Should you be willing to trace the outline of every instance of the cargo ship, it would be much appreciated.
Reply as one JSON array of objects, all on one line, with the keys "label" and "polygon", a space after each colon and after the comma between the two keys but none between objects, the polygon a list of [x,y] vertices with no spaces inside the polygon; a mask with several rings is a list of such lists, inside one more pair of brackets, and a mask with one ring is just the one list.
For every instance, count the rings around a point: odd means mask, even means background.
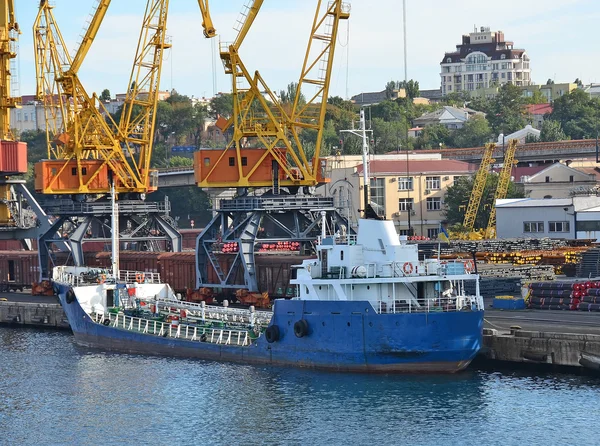
[{"label": "cargo ship", "polygon": [[[316,258],[305,260],[295,268],[296,297],[274,300],[272,311],[236,308],[181,301],[167,283],[163,283],[158,273],[107,270],[82,267],[58,266],[53,271],[55,290],[68,318],[77,344],[125,353],[180,356],[223,361],[305,367],[341,371],[372,372],[456,372],[466,367],[482,346],[483,300],[478,291],[479,276],[472,271],[473,262],[445,262],[435,259],[419,261],[417,245],[410,244],[396,234],[393,221],[360,220],[358,235],[324,234],[318,240]],[[475,296],[464,293],[466,281],[476,281]]]},{"label": "cargo ship", "polygon": [[[290,298],[274,299],[272,311],[258,311],[254,308],[233,308],[226,302],[218,306],[183,301],[157,273],[149,271],[119,271],[118,231],[113,231],[111,269],[58,266],[53,269],[54,287],[70,323],[76,343],[84,346],[131,353],[190,357],[211,360],[300,367],[351,372],[418,373],[426,372],[453,373],[465,369],[482,346],[484,303],[479,291],[479,277],[473,260],[445,262],[438,258],[419,260],[418,244],[408,244],[406,236],[399,236],[392,221],[380,219],[369,204],[368,189],[364,186],[364,219],[359,220],[357,234],[347,233],[344,226],[328,235],[324,212],[321,223],[321,234],[316,242],[316,257],[302,260],[292,268],[295,293]],[[361,120],[365,185],[369,185],[368,168],[368,151],[363,110]],[[118,227],[118,205],[113,191],[113,227]],[[475,294],[467,294],[465,284],[475,281]]]}]

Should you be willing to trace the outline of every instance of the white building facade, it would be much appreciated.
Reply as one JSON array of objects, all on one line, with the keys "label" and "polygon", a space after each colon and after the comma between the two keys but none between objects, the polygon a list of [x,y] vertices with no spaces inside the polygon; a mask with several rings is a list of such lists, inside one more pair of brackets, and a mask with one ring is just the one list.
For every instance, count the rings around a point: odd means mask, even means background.
[{"label": "white building facade", "polygon": [[462,36],[462,43],[456,46],[456,51],[445,54],[441,64],[441,87],[443,96],[452,92],[469,91],[486,88],[496,84],[501,85],[508,83],[518,86],[526,86],[531,84],[530,60],[524,49],[515,49],[513,42],[505,40],[503,31],[492,32],[489,27],[482,27],[474,32]]}]

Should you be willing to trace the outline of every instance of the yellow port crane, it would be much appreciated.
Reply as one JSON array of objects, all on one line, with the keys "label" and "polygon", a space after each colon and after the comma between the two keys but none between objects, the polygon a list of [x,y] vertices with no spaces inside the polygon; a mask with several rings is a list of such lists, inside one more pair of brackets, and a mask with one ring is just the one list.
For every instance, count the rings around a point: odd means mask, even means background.
[{"label": "yellow port crane", "polygon": [[39,12],[34,24],[34,40],[37,75],[37,96],[45,105],[48,146],[48,158],[35,165],[36,190],[46,194],[108,194],[113,180],[116,193],[142,194],[156,190],[157,176],[150,166],[158,93],[164,50],[171,46],[165,42],[168,0],[148,0],[120,121],[116,124],[96,94],[88,95],[77,74],[90,49],[110,4],[110,0],[98,0],[95,11],[81,43],[73,58],[69,54],[48,0],[41,0]]},{"label": "yellow port crane", "polygon": [[11,129],[10,116],[11,110],[18,107],[21,102],[20,98],[13,97],[11,87],[11,63],[17,56],[16,48],[20,31],[17,21],[16,23],[14,4],[13,0],[0,0],[0,140],[5,141],[12,141],[15,139]]},{"label": "yellow port crane", "polygon": [[[338,0],[326,2],[318,1],[302,70],[297,86],[291,109],[287,109],[268,86],[258,71],[251,74],[242,61],[239,51],[263,4],[263,0],[256,0],[248,2],[239,21],[239,31],[234,43],[221,44],[220,54],[226,73],[232,77],[233,113],[228,120],[220,119],[217,124],[223,132],[232,129],[233,136],[225,150],[200,150],[195,153],[195,182],[201,187],[271,187],[275,190],[282,186],[292,187],[313,186],[326,182],[324,160],[320,158],[322,135],[339,22],[349,18],[349,6]],[[317,134],[314,152],[310,159],[299,137],[300,131],[312,128]],[[316,89],[308,95],[303,96],[304,87],[313,85]]]},{"label": "yellow port crane", "polygon": [[509,142],[508,147],[504,156],[503,166],[499,174],[498,181],[487,226],[486,233],[488,237],[495,238],[496,234],[496,208],[495,204],[497,200],[506,198],[511,179],[512,169],[518,162],[515,158],[515,156],[518,144],[518,140],[512,138]]},{"label": "yellow port crane", "polygon": [[463,224],[464,229],[467,234],[473,233],[475,222],[485,188],[491,164],[494,162],[493,155],[496,148],[496,143],[489,143],[485,145],[484,152],[481,163],[475,177],[471,194],[465,214]]}]

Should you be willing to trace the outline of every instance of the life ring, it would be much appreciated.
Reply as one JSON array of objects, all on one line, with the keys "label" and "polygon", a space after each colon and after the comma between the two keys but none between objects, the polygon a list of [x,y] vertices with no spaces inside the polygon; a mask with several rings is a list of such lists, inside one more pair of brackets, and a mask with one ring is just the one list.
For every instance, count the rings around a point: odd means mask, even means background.
[{"label": "life ring", "polygon": [[278,341],[280,337],[280,334],[279,327],[275,325],[268,326],[265,332],[265,337],[268,343],[272,343]]},{"label": "life ring", "polygon": [[407,275],[412,274],[414,269],[412,263],[407,262],[403,264],[403,272]]},{"label": "life ring", "polygon": [[475,265],[473,261],[474,260],[468,260],[464,262],[465,270],[469,273],[473,272],[475,269]]},{"label": "life ring", "polygon": [[71,288],[66,292],[66,296],[65,296],[67,304],[70,304],[76,301],[76,296],[72,288]]},{"label": "life ring", "polygon": [[136,275],[135,277],[137,282],[139,283],[143,283],[145,279],[145,275],[142,273],[136,273]]},{"label": "life ring", "polygon": [[98,283],[101,284],[105,283],[106,279],[106,275],[105,274],[101,274],[98,280]]},{"label": "life ring", "polygon": [[306,320],[302,319],[301,319],[294,324],[294,333],[296,337],[301,338],[308,334],[308,324]]}]

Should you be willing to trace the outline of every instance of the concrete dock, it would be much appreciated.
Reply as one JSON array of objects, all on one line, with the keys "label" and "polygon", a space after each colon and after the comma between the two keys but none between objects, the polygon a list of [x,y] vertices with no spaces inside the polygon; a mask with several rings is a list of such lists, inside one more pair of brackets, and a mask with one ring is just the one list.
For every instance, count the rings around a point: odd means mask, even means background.
[{"label": "concrete dock", "polygon": [[0,324],[9,325],[52,328],[68,330],[70,326],[62,308],[54,296],[33,296],[25,292],[0,293]]}]

